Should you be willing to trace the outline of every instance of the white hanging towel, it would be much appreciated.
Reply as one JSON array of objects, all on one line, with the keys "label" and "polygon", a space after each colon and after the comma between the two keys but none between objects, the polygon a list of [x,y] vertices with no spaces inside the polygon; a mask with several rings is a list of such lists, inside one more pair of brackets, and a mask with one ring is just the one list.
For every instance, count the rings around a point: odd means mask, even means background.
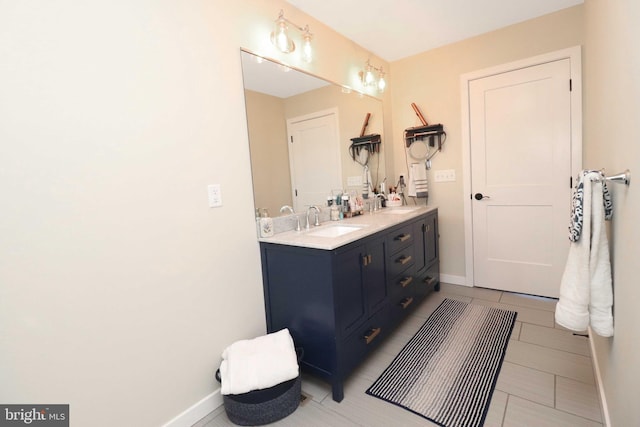
[{"label": "white hanging towel", "polygon": [[608,243],[605,226],[605,212],[603,200],[603,176],[598,172],[584,171],[580,174],[578,185],[582,184],[584,189],[583,202],[583,224],[579,239],[571,242],[567,261],[561,282],[559,300],[556,307],[555,318],[559,325],[574,331],[585,331],[589,325],[596,334],[605,337],[613,336],[613,325],[612,306],[613,302],[612,283]]},{"label": "white hanging towel", "polygon": [[422,163],[412,163],[409,175],[408,195],[412,197],[424,198],[428,198],[428,192],[427,173],[426,166]]},{"label": "white hanging towel", "polygon": [[370,171],[368,166],[366,164],[363,168],[363,179],[362,177],[363,185],[363,195],[368,195],[368,194],[373,192],[372,183],[372,179]]}]

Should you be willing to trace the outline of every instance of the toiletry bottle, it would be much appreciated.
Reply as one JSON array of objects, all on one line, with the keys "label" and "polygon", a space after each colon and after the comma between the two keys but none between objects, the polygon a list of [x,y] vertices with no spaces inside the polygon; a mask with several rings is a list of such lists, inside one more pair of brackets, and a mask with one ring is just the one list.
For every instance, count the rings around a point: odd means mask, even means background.
[{"label": "toiletry bottle", "polygon": [[349,195],[345,194],[343,194],[342,201],[343,205],[342,209],[343,217],[347,218],[351,217],[350,204],[350,199]]},{"label": "toiletry bottle", "polygon": [[260,227],[261,213],[262,208],[256,208],[255,211],[256,230],[258,238],[259,237],[263,237],[261,235]]},{"label": "toiletry bottle", "polygon": [[262,214],[259,222],[260,226],[259,230],[260,232],[260,237],[270,237],[274,235],[274,228],[273,219],[268,216],[268,212],[266,208],[262,210]]},{"label": "toiletry bottle", "polygon": [[330,218],[332,221],[336,221],[340,219],[340,213],[338,208],[336,205],[332,205],[330,209]]}]

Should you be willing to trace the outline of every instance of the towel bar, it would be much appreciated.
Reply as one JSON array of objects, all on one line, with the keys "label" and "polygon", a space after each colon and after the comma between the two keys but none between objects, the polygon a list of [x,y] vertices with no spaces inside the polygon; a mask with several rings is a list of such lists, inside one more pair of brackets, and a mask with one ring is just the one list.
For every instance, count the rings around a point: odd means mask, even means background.
[{"label": "towel bar", "polygon": [[623,172],[612,176],[606,176],[602,170],[601,172],[602,174],[607,181],[619,183],[624,183],[625,185],[629,185],[630,183],[630,173],[629,169],[628,169]]}]

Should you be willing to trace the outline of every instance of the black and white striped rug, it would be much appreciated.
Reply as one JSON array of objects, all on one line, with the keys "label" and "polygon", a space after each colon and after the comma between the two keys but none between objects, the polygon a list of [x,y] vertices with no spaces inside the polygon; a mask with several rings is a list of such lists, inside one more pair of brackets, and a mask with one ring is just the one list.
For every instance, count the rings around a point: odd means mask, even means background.
[{"label": "black and white striped rug", "polygon": [[471,427],[483,424],[517,314],[512,311],[469,304],[455,300],[445,299],[369,389],[366,393],[402,407],[445,427]]}]

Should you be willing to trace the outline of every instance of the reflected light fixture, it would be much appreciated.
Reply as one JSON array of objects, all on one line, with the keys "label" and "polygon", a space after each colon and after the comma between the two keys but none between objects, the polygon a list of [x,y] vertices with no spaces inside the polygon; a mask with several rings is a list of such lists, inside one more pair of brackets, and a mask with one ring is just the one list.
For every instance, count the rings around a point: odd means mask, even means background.
[{"label": "reflected light fixture", "polygon": [[364,69],[360,72],[361,82],[364,87],[374,87],[378,92],[383,93],[386,87],[385,73],[382,66],[378,67],[371,65],[370,60],[367,60]]},{"label": "reflected light fixture", "polygon": [[288,34],[289,26],[290,25],[302,33],[302,59],[306,62],[311,62],[312,58],[312,50],[311,41],[313,37],[308,25],[301,27],[284,17],[284,13],[281,9],[278,17],[275,21],[275,27],[271,35],[271,41],[274,46],[283,53],[290,53],[295,51],[296,46],[294,42]]}]

